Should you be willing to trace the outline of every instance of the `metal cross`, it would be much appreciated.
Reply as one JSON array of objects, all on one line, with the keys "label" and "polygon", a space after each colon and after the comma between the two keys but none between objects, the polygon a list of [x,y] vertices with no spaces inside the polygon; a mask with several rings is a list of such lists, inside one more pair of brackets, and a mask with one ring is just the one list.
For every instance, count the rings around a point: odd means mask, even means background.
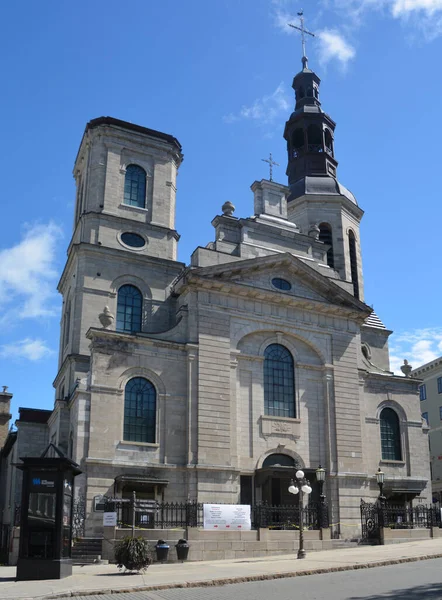
[{"label": "metal cross", "polygon": [[274,161],[273,160],[271,152],[269,155],[269,159],[260,159],[263,161],[269,164],[270,173],[270,177],[269,180],[272,181],[273,181],[272,177],[273,173],[273,166],[280,166],[279,164]]},{"label": "metal cross", "polygon": [[300,18],[300,27],[294,25],[290,23],[288,23],[289,26],[301,32],[302,48],[303,55],[302,59],[303,67],[307,68],[306,44],[305,41],[305,33],[315,38],[315,34],[305,29],[304,25],[304,21],[303,10],[301,9],[297,14]]}]

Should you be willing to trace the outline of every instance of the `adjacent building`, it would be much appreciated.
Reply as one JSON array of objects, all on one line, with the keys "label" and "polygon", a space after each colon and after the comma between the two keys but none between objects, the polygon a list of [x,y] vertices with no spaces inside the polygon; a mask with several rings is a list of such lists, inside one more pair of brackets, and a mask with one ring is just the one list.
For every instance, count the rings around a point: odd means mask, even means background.
[{"label": "adjacent building", "polygon": [[422,418],[429,427],[429,440],[430,462],[433,496],[434,501],[441,502],[442,498],[442,357],[440,357],[415,369],[411,373],[412,377],[422,380],[419,390],[419,394]]}]

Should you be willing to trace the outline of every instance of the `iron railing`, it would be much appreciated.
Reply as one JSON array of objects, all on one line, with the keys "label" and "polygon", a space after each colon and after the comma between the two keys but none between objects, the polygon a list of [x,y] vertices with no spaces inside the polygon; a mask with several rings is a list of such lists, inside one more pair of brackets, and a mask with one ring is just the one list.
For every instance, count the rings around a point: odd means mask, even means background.
[{"label": "iron railing", "polygon": [[[161,529],[195,527],[203,527],[204,520],[203,516],[204,504],[194,501],[179,503],[170,502],[156,503],[151,501],[120,499],[113,498],[106,501],[105,512],[117,512],[117,526],[121,528],[144,528]],[[284,529],[298,529],[300,524],[300,508],[294,505],[272,506],[263,503],[251,505],[251,524],[253,529],[265,528]],[[304,529],[318,529],[329,526],[328,509],[326,504],[312,503],[302,510]]]},{"label": "iron railing", "polygon": [[440,510],[437,506],[431,505],[419,505],[412,507],[407,507],[386,504],[378,509],[382,516],[380,520],[384,527],[388,527],[394,529],[413,529],[420,528],[441,527],[441,515]]}]

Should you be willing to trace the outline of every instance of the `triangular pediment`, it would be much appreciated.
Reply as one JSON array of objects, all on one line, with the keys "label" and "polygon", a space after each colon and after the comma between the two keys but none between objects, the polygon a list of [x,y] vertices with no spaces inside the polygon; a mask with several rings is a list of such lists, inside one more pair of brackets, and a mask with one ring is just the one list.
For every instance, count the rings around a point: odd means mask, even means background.
[{"label": "triangular pediment", "polygon": [[[212,281],[215,287],[229,283],[251,290],[251,294],[260,292],[282,298],[304,299],[315,302],[335,305],[358,311],[366,317],[372,312],[371,308],[343,289],[330,278],[326,277],[300,259],[288,253],[280,254],[226,263],[219,265],[198,268],[190,271],[189,276],[201,280]],[[280,289],[273,284],[275,279],[283,280],[290,285],[290,289]]]}]

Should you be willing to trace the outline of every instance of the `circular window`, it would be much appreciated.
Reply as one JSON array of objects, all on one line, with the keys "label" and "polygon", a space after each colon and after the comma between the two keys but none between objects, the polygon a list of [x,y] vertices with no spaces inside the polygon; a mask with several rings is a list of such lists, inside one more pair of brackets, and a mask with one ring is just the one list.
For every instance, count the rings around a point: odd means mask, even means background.
[{"label": "circular window", "polygon": [[291,290],[292,287],[290,282],[284,279],[280,278],[273,278],[272,281],[272,285],[276,288],[280,290],[287,291]]},{"label": "circular window", "polygon": [[145,239],[141,236],[135,233],[131,232],[125,232],[121,234],[121,241],[128,246],[136,248],[142,248],[146,244]]}]

